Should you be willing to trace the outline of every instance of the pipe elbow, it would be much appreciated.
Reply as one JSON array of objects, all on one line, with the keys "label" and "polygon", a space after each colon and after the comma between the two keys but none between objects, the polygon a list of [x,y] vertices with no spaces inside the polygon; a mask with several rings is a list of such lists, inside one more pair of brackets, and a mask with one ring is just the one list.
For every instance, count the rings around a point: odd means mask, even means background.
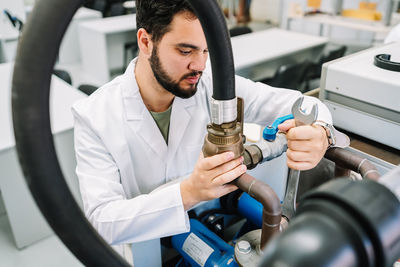
[{"label": "pipe elbow", "polygon": [[281,207],[279,198],[275,192],[271,187],[264,183],[255,179],[255,178],[246,173],[245,173],[235,181],[236,185],[242,190],[246,192],[258,201],[263,205],[263,218],[261,240],[260,247],[263,248],[273,235],[279,232],[280,223],[281,219]]},{"label": "pipe elbow", "polygon": [[358,173],[365,179],[375,180],[376,181],[381,177],[375,165],[366,159],[362,158],[355,154],[349,151],[342,148],[330,148],[325,154],[325,158],[329,159],[339,166],[343,168],[349,169]]}]

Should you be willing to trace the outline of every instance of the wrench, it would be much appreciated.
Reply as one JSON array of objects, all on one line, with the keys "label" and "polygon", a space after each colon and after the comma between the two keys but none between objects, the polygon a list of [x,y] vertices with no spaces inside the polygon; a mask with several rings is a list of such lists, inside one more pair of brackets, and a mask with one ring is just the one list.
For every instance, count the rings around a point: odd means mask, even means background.
[{"label": "wrench", "polygon": [[[286,189],[285,196],[282,207],[282,215],[287,218],[288,222],[295,215],[296,209],[296,201],[300,172],[299,170],[290,169],[288,176]],[[307,125],[311,125],[316,121],[318,114],[318,107],[316,103],[313,106],[309,114],[304,113],[301,107],[304,97],[299,97],[295,102],[292,107],[292,113],[294,117],[296,126]]]}]

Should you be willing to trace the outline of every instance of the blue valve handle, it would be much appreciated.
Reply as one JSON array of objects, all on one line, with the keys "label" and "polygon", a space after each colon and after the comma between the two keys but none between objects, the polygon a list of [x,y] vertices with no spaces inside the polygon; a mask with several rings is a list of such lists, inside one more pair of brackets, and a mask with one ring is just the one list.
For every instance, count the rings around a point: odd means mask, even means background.
[{"label": "blue valve handle", "polygon": [[264,128],[263,133],[263,138],[268,141],[273,141],[276,139],[276,135],[278,131],[278,125],[279,125],[285,121],[290,119],[294,119],[294,116],[291,114],[284,116],[278,118],[274,121],[272,125],[269,125]]}]

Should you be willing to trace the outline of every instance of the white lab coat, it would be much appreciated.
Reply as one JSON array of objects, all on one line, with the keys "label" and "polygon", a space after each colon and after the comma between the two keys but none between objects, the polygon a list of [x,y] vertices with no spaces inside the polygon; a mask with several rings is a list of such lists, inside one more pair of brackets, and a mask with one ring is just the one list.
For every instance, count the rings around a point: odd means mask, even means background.
[{"label": "white lab coat", "polygon": [[[135,59],[128,67],[125,73],[100,88],[91,96],[76,103],[73,107],[73,113],[75,120],[75,146],[77,161],[77,173],[86,216],[106,241],[113,245],[137,242],[178,234],[189,230],[188,218],[182,203],[179,181],[168,186],[159,187],[169,182],[186,177],[190,174],[198,158],[206,132],[206,126],[210,121],[209,101],[212,95],[212,79],[209,73],[205,72],[199,83],[197,93],[189,99],[174,98],[167,146],[156,124],[143,102],[134,75]],[[271,124],[277,117],[289,114],[292,104],[301,95],[298,91],[274,88],[236,76],[236,95],[243,97],[245,109],[245,121],[264,125]],[[304,103],[317,102],[319,106],[319,119],[331,124],[331,116],[327,108],[317,99],[306,98]]]}]

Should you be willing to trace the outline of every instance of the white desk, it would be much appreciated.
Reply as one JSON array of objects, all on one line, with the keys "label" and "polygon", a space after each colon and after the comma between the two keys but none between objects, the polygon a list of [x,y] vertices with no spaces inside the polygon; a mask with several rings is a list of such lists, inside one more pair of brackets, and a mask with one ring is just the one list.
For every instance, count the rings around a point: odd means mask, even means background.
[{"label": "white desk", "polygon": [[234,60],[236,74],[257,81],[272,76],[279,66],[302,61],[307,59],[311,60],[315,60],[321,53],[328,40],[324,37],[313,36],[300,33],[292,32],[276,28],[264,30],[231,38]]},{"label": "white desk", "polygon": [[[8,216],[17,247],[22,248],[52,234],[53,233],[36,206],[25,182],[17,157],[12,123],[11,110],[11,83],[13,66],[10,62],[5,64],[0,64],[0,84],[2,84],[0,91],[0,123],[1,127],[0,136],[0,187]],[[53,75],[51,87],[51,96],[50,109],[52,128],[58,156],[64,174],[72,192],[80,204],[79,192],[75,170],[76,165],[73,144],[73,118],[70,109],[72,104],[77,100],[86,97],[85,95]]]},{"label": "white desk", "polygon": [[83,7],[80,7],[74,16],[64,36],[60,47],[59,58],[59,63],[63,64],[68,63],[74,63],[79,62],[81,58],[80,53],[78,35],[78,26],[80,22],[103,18],[102,17],[102,12],[94,10]]},{"label": "white desk", "polygon": [[117,70],[121,72],[124,64],[123,52],[125,43],[136,41],[136,14],[132,14],[128,15],[107,18],[80,23],[79,28],[79,41],[83,67],[84,71],[96,79],[101,84],[108,82],[111,78],[111,71]]}]

